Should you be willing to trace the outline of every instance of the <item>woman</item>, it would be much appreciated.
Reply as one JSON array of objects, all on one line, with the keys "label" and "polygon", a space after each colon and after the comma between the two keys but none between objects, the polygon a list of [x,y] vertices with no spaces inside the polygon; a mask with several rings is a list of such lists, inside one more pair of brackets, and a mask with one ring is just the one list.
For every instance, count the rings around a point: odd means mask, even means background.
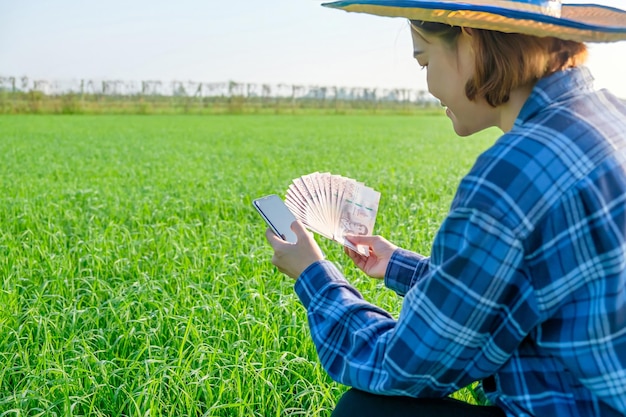
[{"label": "woman", "polygon": [[[497,142],[480,156],[460,184],[448,214],[436,236],[429,257],[401,249],[379,236],[349,236],[352,243],[370,246],[369,258],[347,250],[354,263],[372,278],[384,278],[386,285],[405,298],[398,320],[363,300],[332,263],[326,261],[314,240],[298,221],[292,227],[298,238],[296,245],[283,242],[268,231],[266,235],[274,250],[273,264],[296,280],[295,289],[307,311],[313,340],[323,365],[333,379],[352,387],[341,399],[333,415],[383,416],[626,416],[626,105],[606,91],[595,91],[587,68],[580,66],[586,55],[585,42],[626,40],[626,12],[593,5],[576,6],[548,0],[488,1],[363,0],[332,3],[331,7],[386,16],[409,17],[416,60],[427,69],[428,90],[443,103],[457,133],[463,137],[495,125],[504,132]],[[447,395],[477,380],[492,405],[476,406],[450,399]]]}]

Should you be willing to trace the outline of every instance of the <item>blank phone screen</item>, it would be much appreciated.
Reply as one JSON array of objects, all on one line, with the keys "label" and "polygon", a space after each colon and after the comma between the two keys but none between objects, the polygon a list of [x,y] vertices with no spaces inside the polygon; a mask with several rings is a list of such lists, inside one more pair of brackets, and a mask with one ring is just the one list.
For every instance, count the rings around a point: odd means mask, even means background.
[{"label": "blank phone screen", "polygon": [[296,243],[297,239],[296,235],[291,229],[291,225],[296,219],[292,212],[288,208],[280,197],[276,195],[271,195],[254,200],[254,204],[258,211],[275,233],[285,240],[292,243]]}]

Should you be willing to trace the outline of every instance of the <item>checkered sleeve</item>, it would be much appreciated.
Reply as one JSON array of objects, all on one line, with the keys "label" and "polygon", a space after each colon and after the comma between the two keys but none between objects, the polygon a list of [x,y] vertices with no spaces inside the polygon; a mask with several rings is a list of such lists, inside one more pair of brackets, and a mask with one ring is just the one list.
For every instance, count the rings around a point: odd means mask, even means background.
[{"label": "checkered sleeve", "polygon": [[[330,262],[319,262],[305,271],[296,283],[296,291],[307,308],[311,332],[321,361],[330,376],[341,383],[371,392],[388,395],[443,396],[495,371],[535,323],[536,315],[529,301],[532,289],[521,274],[516,273],[522,254],[521,247],[510,232],[485,215],[472,211],[451,214],[438,234],[433,250],[437,257],[424,278],[419,280],[406,294],[402,312],[397,322],[381,309],[368,303],[346,281]],[[399,272],[414,279],[416,269],[409,273],[408,260],[415,261],[415,256],[408,256],[394,253],[393,271],[400,265]],[[425,268],[417,261],[417,267]]]},{"label": "checkered sleeve", "polygon": [[395,291],[398,295],[403,296],[423,277],[428,273],[429,258],[413,252],[399,248],[393,254],[388,264],[384,279],[387,287]]}]

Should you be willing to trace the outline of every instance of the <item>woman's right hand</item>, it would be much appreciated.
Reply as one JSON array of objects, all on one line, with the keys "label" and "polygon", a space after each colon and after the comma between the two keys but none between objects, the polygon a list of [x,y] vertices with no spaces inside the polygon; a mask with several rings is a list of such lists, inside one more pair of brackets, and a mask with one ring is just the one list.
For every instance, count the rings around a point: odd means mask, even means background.
[{"label": "woman's right hand", "polygon": [[397,247],[382,237],[378,236],[346,235],[345,237],[351,242],[356,245],[363,245],[369,247],[370,255],[364,256],[357,252],[346,247],[345,252],[353,261],[357,267],[361,269],[364,273],[371,277],[380,279],[384,278],[390,258]]}]

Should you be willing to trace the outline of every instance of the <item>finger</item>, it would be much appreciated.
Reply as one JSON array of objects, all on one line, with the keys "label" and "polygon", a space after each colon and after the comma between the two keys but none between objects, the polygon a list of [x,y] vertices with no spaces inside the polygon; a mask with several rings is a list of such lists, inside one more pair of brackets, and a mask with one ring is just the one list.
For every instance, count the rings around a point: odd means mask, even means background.
[{"label": "finger", "polygon": [[265,234],[266,238],[272,247],[275,249],[281,245],[283,245],[287,243],[282,239],[275,234],[271,228],[267,228]]},{"label": "finger", "polygon": [[344,237],[352,243],[356,245],[365,245],[371,247],[373,244],[378,238],[377,236],[368,236],[360,235],[346,234]]},{"label": "finger", "polygon": [[356,257],[360,256],[360,254],[352,249],[347,247],[344,247],[344,250],[347,255],[351,258],[353,259]]},{"label": "finger", "polygon": [[292,230],[296,235],[299,241],[301,237],[303,238],[307,238],[310,234],[310,233],[306,228],[302,222],[298,220],[292,222],[291,226],[290,226]]},{"label": "finger", "polygon": [[351,260],[356,264],[358,264],[364,260],[365,259],[366,259],[363,255],[351,249],[347,248],[346,253]]}]

